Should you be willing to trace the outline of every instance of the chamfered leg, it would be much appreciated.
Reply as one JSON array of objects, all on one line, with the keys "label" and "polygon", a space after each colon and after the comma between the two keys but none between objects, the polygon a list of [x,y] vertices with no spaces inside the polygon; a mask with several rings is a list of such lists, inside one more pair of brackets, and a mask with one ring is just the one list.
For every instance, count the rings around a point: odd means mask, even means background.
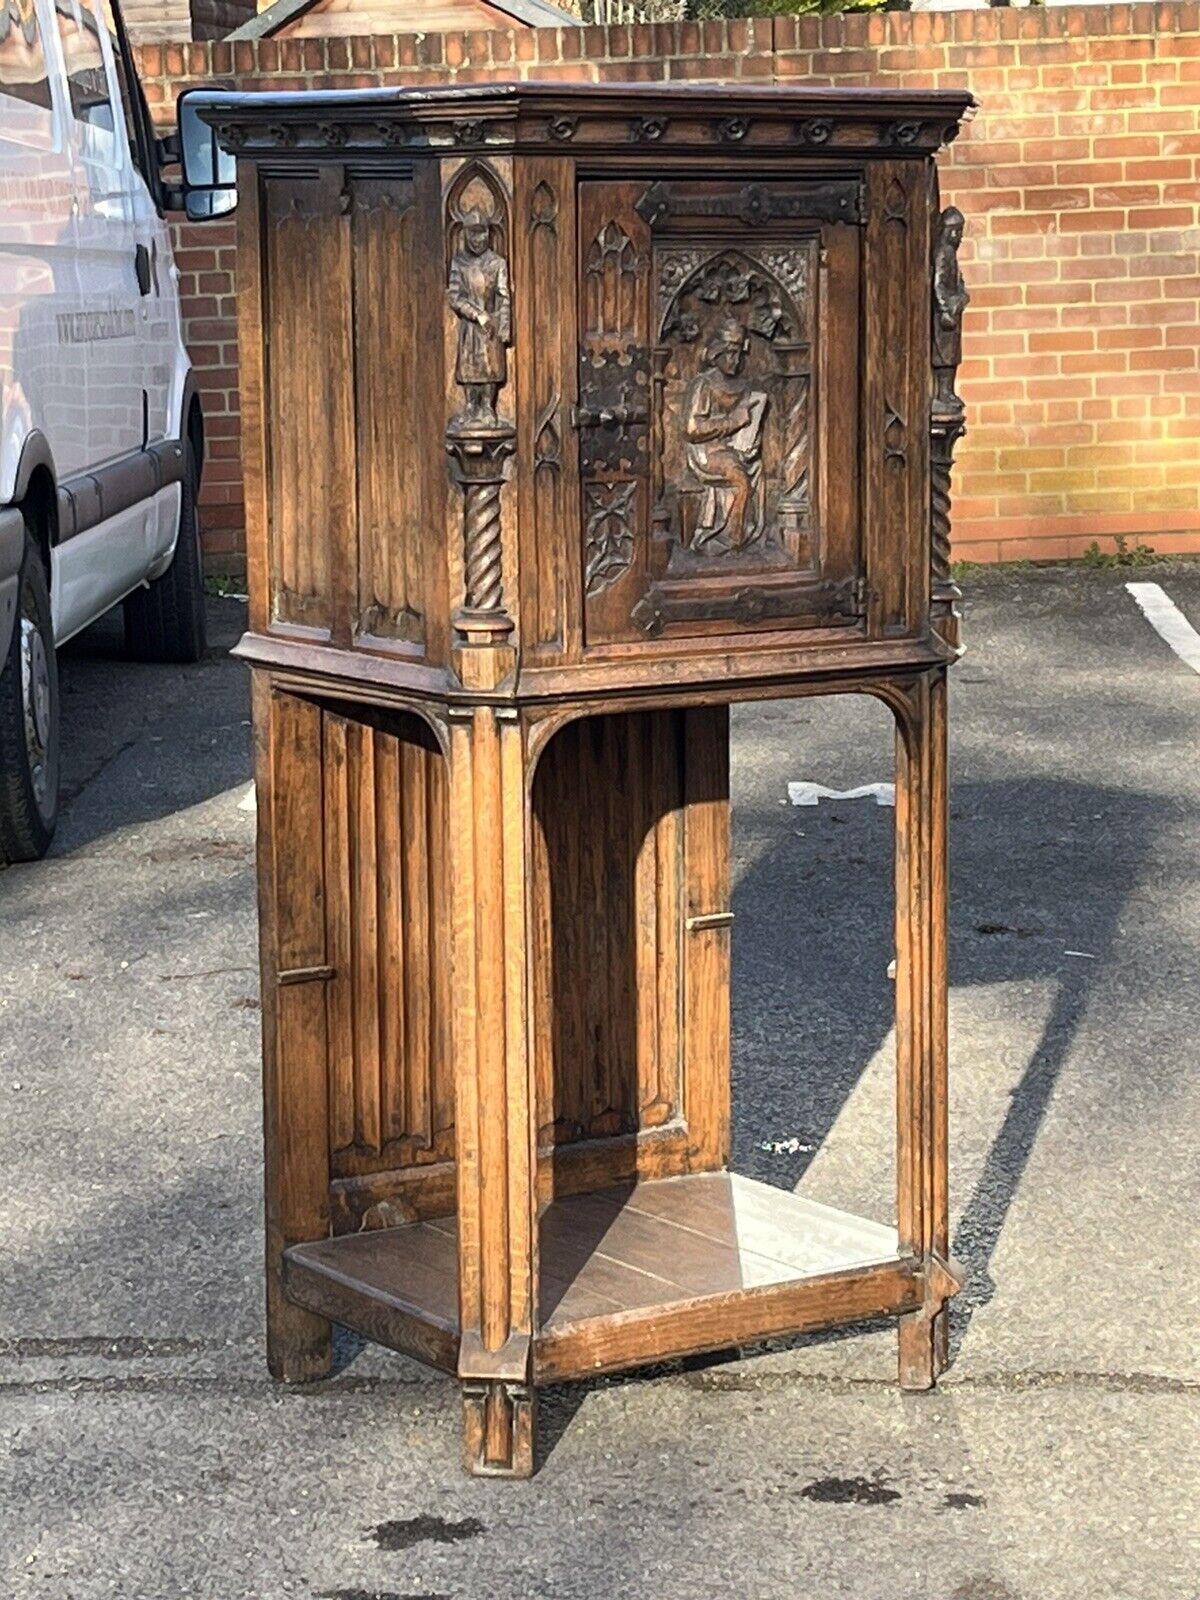
[{"label": "chamfered leg", "polygon": [[528,1477],[534,1466],[535,1397],[531,1377],[536,1258],[535,1133],[527,1018],[527,924],[529,815],[525,731],[517,716],[485,705],[452,720],[450,760],[450,834],[454,960],[452,1034],[456,1078],[460,1335],[459,1375],[463,1386],[466,1467],[475,1474]]},{"label": "chamfered leg", "polygon": [[321,713],[312,703],[273,690],[268,675],[256,670],[253,685],[263,1031],[267,1355],[270,1374],[284,1382],[307,1382],[327,1376],[333,1363],[331,1322],[288,1301],[284,1292],[284,1252],[290,1245],[326,1237],[330,1231],[326,1070],[325,927],[321,852],[311,849],[312,838],[321,838],[321,788],[304,777],[320,767]]},{"label": "chamfered leg", "polygon": [[896,843],[896,976],[898,1224],[901,1250],[918,1258],[923,1265],[925,1292],[922,1308],[901,1317],[899,1333],[899,1382],[904,1389],[930,1389],[949,1359],[946,1302],[961,1286],[961,1273],[950,1260],[947,1172],[947,796],[946,669],[942,665],[920,676],[897,706]]}]

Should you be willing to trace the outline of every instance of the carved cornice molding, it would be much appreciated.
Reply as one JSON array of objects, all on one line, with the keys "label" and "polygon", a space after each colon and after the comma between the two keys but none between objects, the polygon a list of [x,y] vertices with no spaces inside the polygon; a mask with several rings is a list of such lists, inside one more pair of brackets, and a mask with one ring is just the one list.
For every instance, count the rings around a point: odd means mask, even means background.
[{"label": "carved cornice molding", "polygon": [[247,160],[287,152],[336,152],[477,150],[570,148],[626,150],[632,145],[688,149],[705,139],[720,145],[724,154],[792,157],[802,149],[881,156],[926,156],[952,140],[975,103],[961,91],[859,95],[852,91],[740,90],[694,85],[582,85],[566,91],[560,84],[449,86],[443,89],[318,91],[301,94],[196,92],[193,103],[227,150]]}]

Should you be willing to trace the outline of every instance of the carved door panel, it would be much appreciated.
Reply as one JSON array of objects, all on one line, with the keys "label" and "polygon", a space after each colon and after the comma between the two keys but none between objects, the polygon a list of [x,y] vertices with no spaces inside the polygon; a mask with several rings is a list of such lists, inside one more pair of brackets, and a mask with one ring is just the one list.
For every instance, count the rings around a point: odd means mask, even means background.
[{"label": "carved door panel", "polygon": [[583,183],[579,202],[579,403],[577,408],[584,548],[585,635],[588,644],[785,627],[862,627],[866,586],[860,556],[858,462],[861,183],[849,178],[747,185],[694,179]]}]

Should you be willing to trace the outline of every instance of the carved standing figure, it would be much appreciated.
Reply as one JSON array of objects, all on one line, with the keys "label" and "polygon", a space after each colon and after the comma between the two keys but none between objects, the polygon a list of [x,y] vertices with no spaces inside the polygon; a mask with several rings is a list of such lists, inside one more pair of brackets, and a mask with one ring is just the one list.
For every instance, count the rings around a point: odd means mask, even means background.
[{"label": "carved standing figure", "polygon": [[962,407],[954,388],[956,371],[961,360],[963,314],[970,299],[958,261],[958,250],[963,238],[964,218],[958,207],[950,206],[941,213],[933,258],[933,305],[932,360],[935,376],[935,403],[953,409]]},{"label": "carved standing figure", "polygon": [[768,403],[767,393],[753,389],[741,374],[748,336],[738,319],[729,317],[719,322],[705,350],[703,366],[690,386],[686,399],[684,423],[687,465],[705,489],[699,519],[693,535],[693,548],[700,549],[711,544],[722,549],[739,550],[759,537],[763,530],[762,479],[762,430]]},{"label": "carved standing figure", "polygon": [[507,348],[511,341],[511,301],[507,261],[491,246],[491,221],[478,207],[461,217],[461,246],[452,256],[447,285],[447,301],[459,320],[455,379],[464,391],[465,403],[458,422],[496,428],[500,424],[496,409],[497,396],[507,380]]}]

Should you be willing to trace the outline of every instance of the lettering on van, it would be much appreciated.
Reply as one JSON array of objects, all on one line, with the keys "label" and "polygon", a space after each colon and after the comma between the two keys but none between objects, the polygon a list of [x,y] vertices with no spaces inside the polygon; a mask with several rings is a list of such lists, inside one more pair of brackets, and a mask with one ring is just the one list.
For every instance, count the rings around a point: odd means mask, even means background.
[{"label": "lettering on van", "polygon": [[131,308],[112,307],[108,309],[61,313],[56,317],[59,344],[78,344],[135,337],[136,332],[135,315]]}]

